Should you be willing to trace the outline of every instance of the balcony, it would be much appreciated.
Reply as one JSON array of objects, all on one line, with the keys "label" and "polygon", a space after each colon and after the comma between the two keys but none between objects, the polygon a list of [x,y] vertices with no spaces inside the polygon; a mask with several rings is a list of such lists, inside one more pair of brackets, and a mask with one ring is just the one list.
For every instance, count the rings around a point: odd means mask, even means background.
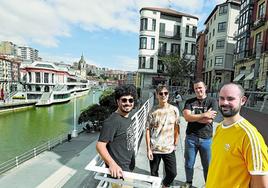
[{"label": "balcony", "polygon": [[167,31],[163,32],[160,32],[159,35],[160,37],[165,38],[179,40],[181,40],[181,33],[175,33],[172,31]]},{"label": "balcony", "polygon": [[265,25],[265,17],[261,17],[259,18],[254,22],[252,26],[252,30],[255,30],[264,25]]},{"label": "balcony", "polygon": [[174,55],[179,55],[180,57],[180,52],[175,50],[170,51],[172,50],[160,49],[158,51],[158,56],[163,57],[163,56]]}]

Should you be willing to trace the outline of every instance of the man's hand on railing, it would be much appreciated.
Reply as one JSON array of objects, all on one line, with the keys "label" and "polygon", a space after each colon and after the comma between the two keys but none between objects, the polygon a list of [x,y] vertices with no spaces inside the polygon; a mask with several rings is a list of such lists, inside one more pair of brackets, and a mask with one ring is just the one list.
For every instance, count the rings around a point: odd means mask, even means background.
[{"label": "man's hand on railing", "polygon": [[117,178],[123,178],[123,169],[122,171],[121,167],[120,167],[115,163],[117,162],[112,162],[114,163],[109,164],[109,170],[111,174],[112,177]]}]

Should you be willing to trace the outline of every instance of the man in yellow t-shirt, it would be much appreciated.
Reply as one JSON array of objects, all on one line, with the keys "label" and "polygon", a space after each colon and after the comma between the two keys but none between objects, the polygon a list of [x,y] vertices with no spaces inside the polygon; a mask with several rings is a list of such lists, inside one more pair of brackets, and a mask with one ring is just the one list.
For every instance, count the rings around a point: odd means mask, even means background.
[{"label": "man in yellow t-shirt", "polygon": [[222,87],[219,94],[219,108],[224,118],[223,122],[220,123],[217,128],[212,143],[212,156],[206,184],[206,188],[244,188],[248,187],[253,188],[263,188],[268,187],[268,149],[262,136],[255,127],[240,115],[241,106],[246,102],[246,98],[244,95],[244,90],[239,84],[229,83]]}]

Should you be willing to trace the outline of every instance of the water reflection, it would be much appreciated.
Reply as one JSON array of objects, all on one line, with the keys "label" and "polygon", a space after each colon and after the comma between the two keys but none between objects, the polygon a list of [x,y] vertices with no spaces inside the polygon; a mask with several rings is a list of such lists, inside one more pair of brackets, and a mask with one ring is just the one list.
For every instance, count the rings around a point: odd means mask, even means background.
[{"label": "water reflection", "polygon": [[[56,137],[62,134],[68,134],[72,130],[74,114],[73,113],[73,100],[68,103],[55,105],[47,107],[37,107],[17,112],[13,112],[5,114],[0,115],[0,163],[1,163],[24,152],[29,150],[34,147],[39,145],[48,140]],[[92,92],[89,92],[89,94],[83,97],[77,98],[77,120],[81,111],[91,104],[92,104]],[[101,92],[97,91],[95,94],[95,102],[97,102]]]}]

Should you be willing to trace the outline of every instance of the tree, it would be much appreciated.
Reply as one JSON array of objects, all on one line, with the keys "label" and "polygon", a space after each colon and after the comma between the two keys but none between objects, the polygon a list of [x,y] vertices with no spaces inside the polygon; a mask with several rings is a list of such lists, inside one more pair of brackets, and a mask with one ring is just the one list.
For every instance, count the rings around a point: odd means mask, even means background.
[{"label": "tree", "polygon": [[112,89],[108,89],[104,91],[100,97],[100,99],[99,104],[95,104],[91,105],[84,110],[80,115],[78,121],[79,124],[83,123],[81,122],[86,122],[90,121],[93,122],[97,120],[98,121],[104,121],[112,112],[116,110],[117,106],[114,97],[114,92]]},{"label": "tree", "polygon": [[186,53],[185,52],[181,58],[179,54],[171,54],[163,56],[162,56],[158,59],[161,60],[165,66],[166,70],[166,72],[171,79],[172,81],[183,82],[187,79],[190,79],[194,72],[193,67],[194,60],[187,57]]}]

